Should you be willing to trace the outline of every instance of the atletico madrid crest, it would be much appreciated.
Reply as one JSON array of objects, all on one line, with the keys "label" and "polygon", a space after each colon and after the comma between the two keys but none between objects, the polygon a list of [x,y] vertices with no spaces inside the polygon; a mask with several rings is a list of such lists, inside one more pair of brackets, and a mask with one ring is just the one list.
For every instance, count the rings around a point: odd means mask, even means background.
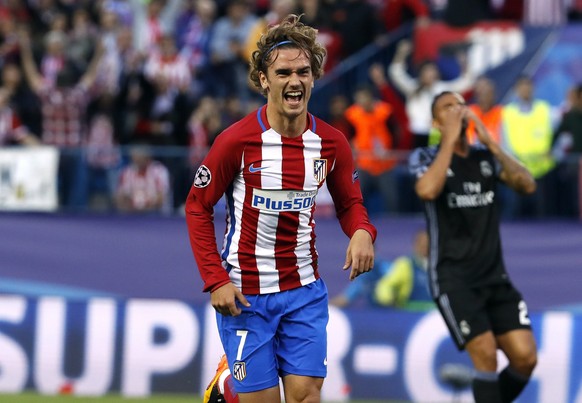
[{"label": "atletico madrid crest", "polygon": [[232,372],[233,377],[239,381],[241,381],[245,378],[247,374],[246,370],[246,366],[245,362],[241,361],[238,361],[234,363],[234,364]]},{"label": "atletico madrid crest", "polygon": [[327,159],[314,159],[313,162],[314,172],[314,176],[318,183],[319,184],[320,184],[325,180],[327,173]]}]

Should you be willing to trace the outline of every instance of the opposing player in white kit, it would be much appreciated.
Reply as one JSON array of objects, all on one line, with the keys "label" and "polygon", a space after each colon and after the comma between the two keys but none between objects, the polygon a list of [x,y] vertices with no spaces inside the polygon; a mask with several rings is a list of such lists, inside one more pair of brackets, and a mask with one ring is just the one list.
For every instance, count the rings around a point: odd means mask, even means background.
[{"label": "opposing player in white kit", "polygon": [[[315,201],[318,190],[326,180],[342,229],[350,239],[344,269],[351,268],[350,280],[373,268],[375,230],[364,207],[350,147],[344,135],[306,110],[315,80],[322,75],[325,49],[315,41],[317,31],[301,23],[298,16],[291,15],[262,35],[251,61],[251,80],[267,98],[266,105],[232,125],[219,135],[198,170],[186,204],[186,216],[192,248],[206,291],[211,292],[211,302],[216,311],[219,332],[240,402],[280,402],[279,378],[283,379],[285,402],[319,402],[321,389],[326,372],[328,305],[327,289],[318,272],[318,256],[315,246]],[[213,217],[213,207],[224,194],[226,198],[227,224],[221,255],[217,250]]]}]

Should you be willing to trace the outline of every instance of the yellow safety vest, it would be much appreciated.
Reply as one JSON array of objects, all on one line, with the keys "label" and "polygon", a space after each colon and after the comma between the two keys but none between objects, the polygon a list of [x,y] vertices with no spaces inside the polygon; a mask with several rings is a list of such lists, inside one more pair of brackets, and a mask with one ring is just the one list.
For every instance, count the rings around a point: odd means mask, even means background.
[{"label": "yellow safety vest", "polygon": [[505,142],[511,151],[526,167],[535,179],[539,178],[543,176],[554,167],[555,162],[551,154],[552,140],[553,134],[551,120],[550,107],[545,101],[534,101],[531,111],[526,113],[519,110],[518,106],[514,104],[509,104],[503,108],[503,118]]}]

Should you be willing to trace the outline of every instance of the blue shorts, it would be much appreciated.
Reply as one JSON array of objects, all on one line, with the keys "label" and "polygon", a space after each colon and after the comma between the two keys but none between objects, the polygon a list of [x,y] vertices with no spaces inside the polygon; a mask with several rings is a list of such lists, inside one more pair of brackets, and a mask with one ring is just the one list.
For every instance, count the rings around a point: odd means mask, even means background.
[{"label": "blue shorts", "polygon": [[289,374],[316,377],[325,377],[327,373],[327,336],[326,327],[329,319],[327,289],[323,281],[320,279],[312,283],[293,290],[261,295],[245,295],[251,306],[247,308],[241,306],[242,314],[235,317],[217,314],[218,329],[237,393],[252,392],[278,386],[280,377]]}]

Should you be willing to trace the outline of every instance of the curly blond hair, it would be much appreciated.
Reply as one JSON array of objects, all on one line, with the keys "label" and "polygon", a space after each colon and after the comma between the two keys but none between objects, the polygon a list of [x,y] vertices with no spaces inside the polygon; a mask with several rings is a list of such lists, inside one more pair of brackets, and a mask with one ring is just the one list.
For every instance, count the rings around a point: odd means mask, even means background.
[{"label": "curly blond hair", "polygon": [[261,87],[259,76],[259,72],[267,73],[267,69],[275,61],[271,56],[274,50],[280,48],[298,48],[304,51],[308,55],[310,60],[312,73],[315,79],[319,79],[323,74],[323,65],[326,54],[326,50],[320,43],[316,42],[317,30],[300,22],[301,16],[290,14],[282,20],[279,24],[272,27],[264,34],[261,37],[257,43],[257,49],[252,54],[250,62],[250,70],[249,77],[254,86],[265,96],[267,91]]}]

